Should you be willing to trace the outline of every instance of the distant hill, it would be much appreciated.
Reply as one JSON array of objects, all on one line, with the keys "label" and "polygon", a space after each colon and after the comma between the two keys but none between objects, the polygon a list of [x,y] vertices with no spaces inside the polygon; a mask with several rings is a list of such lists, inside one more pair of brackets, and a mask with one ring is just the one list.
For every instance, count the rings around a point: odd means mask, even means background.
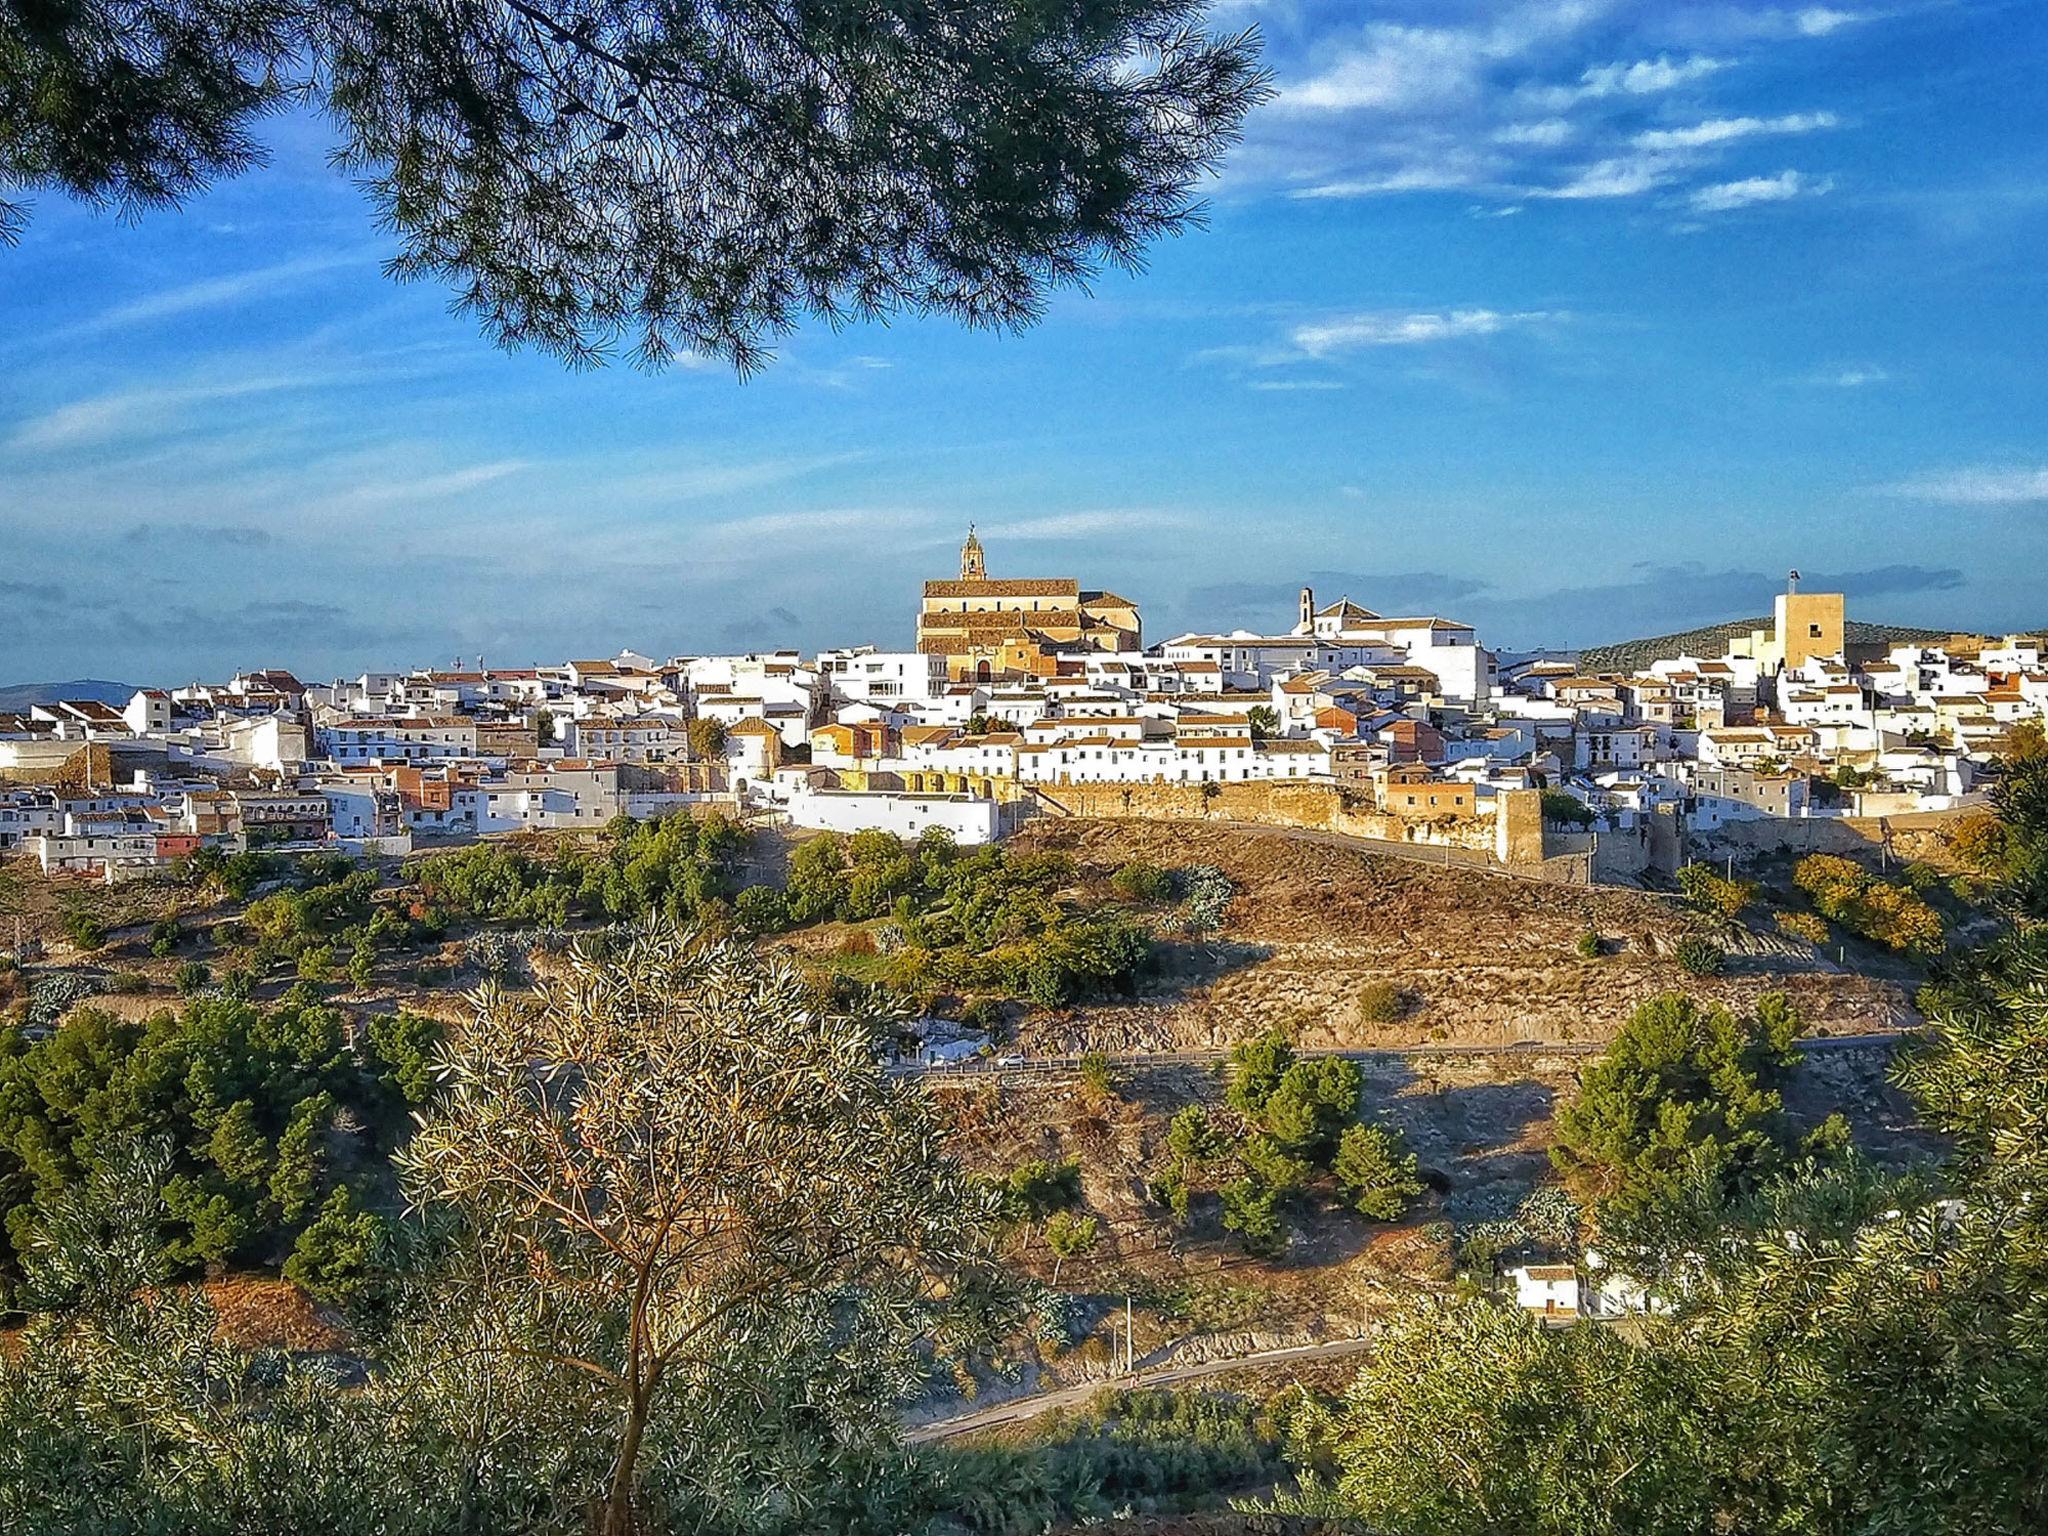
[{"label": "distant hill", "polygon": [[34,705],[60,700],[93,700],[115,705],[125,705],[135,691],[132,685],[97,679],[84,679],[64,682],[28,683],[0,687],[0,711],[11,712],[23,711]]},{"label": "distant hill", "polygon": [[[1683,653],[1709,659],[1724,654],[1729,640],[1772,626],[1770,617],[1759,617],[1665,635],[1585,648],[1579,652],[1581,668],[1589,673],[1630,672],[1647,667],[1654,660]],[[1938,642],[1948,639],[1952,631],[1878,624],[1852,620],[1845,623],[1845,639],[1849,645]]]}]

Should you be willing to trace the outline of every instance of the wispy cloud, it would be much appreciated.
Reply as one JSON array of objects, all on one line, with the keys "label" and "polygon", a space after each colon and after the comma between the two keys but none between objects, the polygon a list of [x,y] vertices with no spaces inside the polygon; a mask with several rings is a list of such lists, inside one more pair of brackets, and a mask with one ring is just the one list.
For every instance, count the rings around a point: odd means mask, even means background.
[{"label": "wispy cloud", "polygon": [[1324,358],[1362,348],[1422,345],[1497,334],[1508,329],[1526,327],[1563,318],[1558,313],[1543,311],[1505,312],[1481,308],[1435,312],[1387,312],[1355,314],[1297,327],[1290,333],[1293,345],[1310,358]]},{"label": "wispy cloud", "polygon": [[368,267],[368,259],[359,252],[302,257],[236,273],[177,286],[111,307],[62,331],[67,339],[98,335],[276,295],[321,274],[347,267]]},{"label": "wispy cloud", "polygon": [[[1710,2],[1667,8],[1610,0],[1504,0],[1489,6],[1408,5],[1401,19],[1378,20],[1318,38],[1297,71],[1277,65],[1285,84],[1273,105],[1255,116],[1247,144],[1228,174],[1234,184],[1267,184],[1292,200],[1323,201],[1456,192],[1498,205],[1530,196],[1587,203],[1689,188],[1711,178],[1714,162],[1746,139],[1812,133],[1841,125],[1834,112],[1737,113],[1706,110],[1722,82],[1785,40],[1822,37],[1877,14],[1824,7],[1765,10]],[[1291,10],[1287,32],[1315,30]]]},{"label": "wispy cloud", "polygon": [[1634,197],[1664,186],[1674,178],[1686,163],[1682,158],[1666,154],[1638,153],[1607,158],[1582,167],[1567,180],[1555,186],[1529,188],[1525,195],[1547,199],[1571,201]]},{"label": "wispy cloud", "polygon": [[1180,528],[1188,525],[1189,520],[1184,514],[1154,509],[1137,508],[1090,510],[995,522],[983,525],[981,531],[990,537],[1015,540],[1046,540],[1079,538],[1152,529]]},{"label": "wispy cloud", "polygon": [[1679,150],[1703,148],[1761,136],[1804,134],[1837,126],[1839,120],[1833,112],[1820,111],[1763,118],[1748,116],[1710,119],[1682,128],[1647,130],[1636,135],[1634,142],[1638,147],[1649,150]]},{"label": "wispy cloud", "polygon": [[1860,389],[1890,382],[1893,376],[1887,369],[1875,366],[1850,366],[1820,371],[1808,376],[1804,382],[1815,387],[1842,389]]},{"label": "wispy cloud", "polygon": [[1662,55],[1650,59],[1606,64],[1587,68],[1574,85],[1532,88],[1529,93],[1533,100],[1560,107],[1581,101],[1657,95],[1697,81],[1729,67],[1729,60],[1706,55],[1680,56]]},{"label": "wispy cloud", "polygon": [[1905,498],[1961,506],[1989,507],[2048,504],[2048,467],[1969,467],[1928,473],[1885,488],[1886,493]]},{"label": "wispy cloud", "polygon": [[1788,201],[1799,197],[1823,195],[1833,189],[1833,178],[1815,177],[1799,171],[1789,169],[1772,176],[1752,177],[1698,188],[1687,197],[1688,206],[1697,213],[1714,213],[1730,211],[1754,205]]},{"label": "wispy cloud", "polygon": [[176,426],[190,407],[256,396],[315,388],[358,381],[368,377],[318,373],[233,378],[168,387],[125,390],[74,401],[52,409],[21,424],[5,440],[5,447],[20,450],[52,451],[164,431]]},{"label": "wispy cloud", "polygon": [[532,467],[527,461],[515,458],[491,461],[452,469],[364,483],[350,488],[346,494],[348,500],[372,504],[439,500],[462,495],[524,472]]},{"label": "wispy cloud", "polygon": [[123,543],[134,545],[186,545],[203,548],[259,548],[271,545],[275,538],[267,529],[245,525],[167,524],[143,522],[130,527],[122,536]]}]

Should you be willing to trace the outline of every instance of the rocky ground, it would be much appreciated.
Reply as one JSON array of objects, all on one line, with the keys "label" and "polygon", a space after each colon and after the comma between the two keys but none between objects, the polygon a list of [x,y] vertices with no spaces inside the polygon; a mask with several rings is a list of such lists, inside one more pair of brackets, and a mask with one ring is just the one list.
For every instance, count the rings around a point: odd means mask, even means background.
[{"label": "rocky ground", "polygon": [[[1276,1025],[1310,1046],[1502,1045],[1523,1042],[1596,1042],[1609,1038],[1640,1000],[1678,986],[1744,1008],[1766,990],[1790,993],[1815,1034],[1858,1034],[1912,1026],[1911,976],[1895,965],[1874,976],[1845,969],[1809,946],[1757,928],[1712,924],[1666,897],[1634,890],[1561,886],[1398,860],[1274,829],[1127,821],[1040,821],[1019,834],[1019,845],[1064,849],[1085,867],[1106,871],[1134,857],[1173,868],[1206,862],[1224,869],[1238,889],[1223,930],[1210,938],[1166,944],[1160,972],[1140,998],[1027,1021],[1025,1043],[1033,1048],[1125,1051],[1224,1045]],[[1710,932],[1731,955],[1726,975],[1706,981],[1685,975],[1672,956],[1680,939],[1700,930]],[[1373,982],[1391,982],[1405,997],[1401,1016],[1383,1023],[1362,1017],[1362,999]],[[1583,960],[1575,947],[1588,928],[1600,934],[1605,954]]]}]

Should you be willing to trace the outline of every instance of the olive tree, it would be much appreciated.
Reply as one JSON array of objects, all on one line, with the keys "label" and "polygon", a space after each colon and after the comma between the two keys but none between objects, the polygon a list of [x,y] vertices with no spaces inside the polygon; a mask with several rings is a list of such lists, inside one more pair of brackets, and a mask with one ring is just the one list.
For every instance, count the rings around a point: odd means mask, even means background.
[{"label": "olive tree", "polygon": [[615,1412],[615,1453],[593,1525],[607,1536],[638,1530],[638,1481],[649,1430],[681,1394],[709,1432],[722,1414],[749,1421],[766,1407],[753,1394],[794,1346],[791,1329],[831,1345],[841,1379],[867,1393],[871,1424],[886,1419],[890,1388],[907,1380],[909,1342],[930,1329],[937,1297],[973,1288],[992,1252],[982,1197],[943,1153],[938,1126],[921,1092],[882,1070],[879,1047],[889,1020],[833,1011],[793,962],[690,930],[649,926],[600,964],[578,952],[529,999],[487,987],[438,1066],[442,1089],[400,1162],[415,1207],[450,1211],[473,1236],[484,1306],[521,1326],[471,1331],[479,1346],[561,1374]]}]

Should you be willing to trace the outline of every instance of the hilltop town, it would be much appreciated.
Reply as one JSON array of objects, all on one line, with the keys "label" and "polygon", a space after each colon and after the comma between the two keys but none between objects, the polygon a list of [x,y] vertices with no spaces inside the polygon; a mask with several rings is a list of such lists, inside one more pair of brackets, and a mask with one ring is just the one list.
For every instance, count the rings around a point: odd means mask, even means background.
[{"label": "hilltop town", "polygon": [[969,533],[956,577],[925,582],[910,648],[657,657],[633,653],[540,666],[424,668],[312,683],[273,667],[215,682],[138,688],[125,704],[58,698],[0,717],[0,854],[28,854],[48,876],[116,882],[166,867],[204,847],[401,854],[447,840],[606,826],[711,805],[758,824],[915,837],[937,827],[963,846],[997,841],[1038,817],[1198,817],[1312,827],[1572,883],[1661,884],[1709,848],[1820,850],[1879,845],[1920,816],[1948,817],[1983,800],[1982,774],[2015,728],[2048,715],[2048,668],[2037,636],[1969,636],[1885,647],[1848,643],[1844,596],[1787,587],[1770,627],[1730,640],[1723,655],[1661,655],[1630,673],[1589,673],[1569,652],[1495,650],[1469,624],[1437,614],[1395,616],[1302,589],[1293,624],[1267,632],[1186,633],[1147,645],[1137,602],[1074,580],[992,577],[981,540]]}]

